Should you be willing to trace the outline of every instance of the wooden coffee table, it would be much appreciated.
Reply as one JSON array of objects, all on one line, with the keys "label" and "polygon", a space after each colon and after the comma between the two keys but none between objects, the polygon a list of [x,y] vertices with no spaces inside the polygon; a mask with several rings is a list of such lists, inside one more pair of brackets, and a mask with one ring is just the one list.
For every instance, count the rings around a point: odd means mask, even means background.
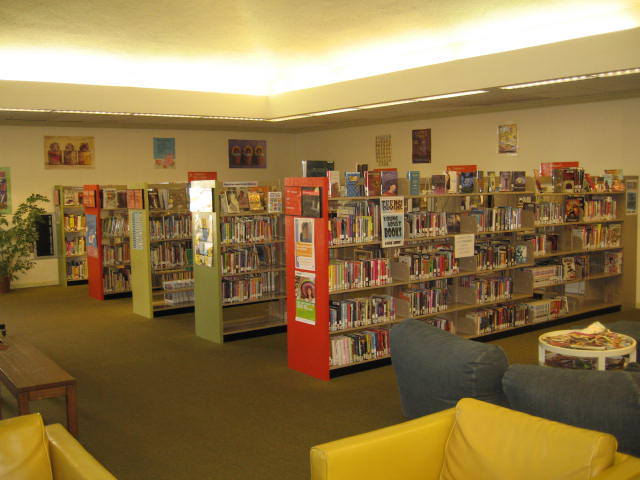
[{"label": "wooden coffee table", "polygon": [[[67,424],[69,432],[76,437],[78,436],[78,421],[76,399],[76,379],[70,375],[52,360],[28,342],[19,337],[8,336],[3,338],[3,342],[9,347],[0,351],[0,380],[17,399],[19,415],[29,414],[29,401],[65,396],[66,398]],[[0,397],[0,408],[2,402]]]}]

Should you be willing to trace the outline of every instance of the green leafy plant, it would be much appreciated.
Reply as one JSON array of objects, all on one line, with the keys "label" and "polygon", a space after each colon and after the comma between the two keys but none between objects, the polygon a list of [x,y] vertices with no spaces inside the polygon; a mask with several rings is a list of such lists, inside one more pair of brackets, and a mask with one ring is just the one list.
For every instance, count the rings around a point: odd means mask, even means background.
[{"label": "green leafy plant", "polygon": [[10,223],[4,214],[0,214],[0,279],[7,277],[11,279],[17,279],[17,274],[26,272],[32,268],[35,264],[33,255],[34,245],[38,237],[38,223],[45,212],[43,208],[39,206],[37,202],[49,202],[48,198],[39,194],[31,194],[25,201],[18,206]]}]

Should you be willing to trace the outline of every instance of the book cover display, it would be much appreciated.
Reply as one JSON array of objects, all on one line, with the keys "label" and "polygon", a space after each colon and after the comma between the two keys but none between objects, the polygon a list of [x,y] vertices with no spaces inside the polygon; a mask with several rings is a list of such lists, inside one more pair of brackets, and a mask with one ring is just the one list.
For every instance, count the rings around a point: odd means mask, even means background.
[{"label": "book cover display", "polygon": [[409,185],[409,194],[413,196],[420,195],[420,171],[407,171],[407,177]]},{"label": "book cover display", "polygon": [[351,197],[361,196],[359,189],[360,176],[359,172],[345,172],[345,176],[346,196]]},{"label": "book cover display", "polygon": [[398,192],[398,174],[397,169],[379,169],[381,176],[381,196],[395,196]]},{"label": "book cover display", "polygon": [[365,188],[367,196],[381,196],[381,171],[365,171]]}]

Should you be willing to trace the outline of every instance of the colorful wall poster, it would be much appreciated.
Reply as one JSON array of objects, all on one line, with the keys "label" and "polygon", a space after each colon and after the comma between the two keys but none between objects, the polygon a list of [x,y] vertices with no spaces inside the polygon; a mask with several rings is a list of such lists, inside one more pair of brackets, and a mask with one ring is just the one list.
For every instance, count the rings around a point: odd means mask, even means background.
[{"label": "colorful wall poster", "polygon": [[10,173],[10,167],[0,167],[0,214],[11,214],[11,193],[10,186],[11,188]]},{"label": "colorful wall poster", "polygon": [[49,169],[64,168],[94,168],[95,152],[94,141],[94,137],[66,136],[44,136],[44,148],[45,168]]},{"label": "colorful wall poster", "polygon": [[229,168],[266,168],[266,140],[244,140],[228,139]]},{"label": "colorful wall poster", "polygon": [[412,163],[431,163],[431,129],[422,129],[418,130],[412,130]]},{"label": "colorful wall poster", "polygon": [[175,145],[175,138],[163,138],[153,137],[153,148],[154,164],[156,169],[175,169],[176,152]]},{"label": "colorful wall poster", "polygon": [[304,218],[296,217],[294,221],[295,249],[295,269],[305,269],[303,270],[315,271],[315,256],[314,233],[314,220],[310,218]]},{"label": "colorful wall poster", "polygon": [[518,150],[518,129],[517,124],[504,124],[498,126],[498,153],[503,154],[517,154]]},{"label": "colorful wall poster", "polygon": [[402,246],[404,243],[404,197],[390,197],[386,198],[380,198],[381,216],[382,244],[382,248]]},{"label": "colorful wall poster", "polygon": [[296,288],[296,312],[295,319],[296,321],[308,324],[315,325],[316,321],[315,288],[315,273],[305,272],[296,270],[295,274]]},{"label": "colorful wall poster", "polygon": [[391,163],[391,137],[390,133],[385,135],[377,135],[375,139],[376,162],[379,167],[388,167]]},{"label": "colorful wall poster", "polygon": [[87,256],[94,258],[98,258],[97,231],[97,216],[94,214],[86,214],[86,246]]}]

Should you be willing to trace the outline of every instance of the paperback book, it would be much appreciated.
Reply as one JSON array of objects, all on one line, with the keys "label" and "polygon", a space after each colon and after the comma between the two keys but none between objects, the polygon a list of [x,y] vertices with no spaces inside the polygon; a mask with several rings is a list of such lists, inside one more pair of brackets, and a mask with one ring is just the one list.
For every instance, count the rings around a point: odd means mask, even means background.
[{"label": "paperback book", "polygon": [[367,196],[381,196],[381,172],[377,171],[365,171],[365,190]]},{"label": "paperback book", "polygon": [[358,183],[360,179],[360,174],[357,172],[345,172],[345,176],[346,196],[351,197],[360,196],[359,188]]},{"label": "paperback book", "polygon": [[525,171],[514,171],[512,175],[513,191],[525,191],[526,187],[526,175]]},{"label": "paperback book", "polygon": [[397,195],[398,191],[398,174],[397,169],[380,169],[381,177],[381,196],[393,196]]},{"label": "paperback book", "polygon": [[474,189],[475,179],[475,172],[460,172],[460,193],[473,193]]},{"label": "paperback book", "polygon": [[321,187],[301,187],[301,216],[306,217],[321,218],[322,214],[321,205]]},{"label": "paperback book", "polygon": [[268,213],[282,213],[282,191],[271,191],[267,193],[268,205]]}]

